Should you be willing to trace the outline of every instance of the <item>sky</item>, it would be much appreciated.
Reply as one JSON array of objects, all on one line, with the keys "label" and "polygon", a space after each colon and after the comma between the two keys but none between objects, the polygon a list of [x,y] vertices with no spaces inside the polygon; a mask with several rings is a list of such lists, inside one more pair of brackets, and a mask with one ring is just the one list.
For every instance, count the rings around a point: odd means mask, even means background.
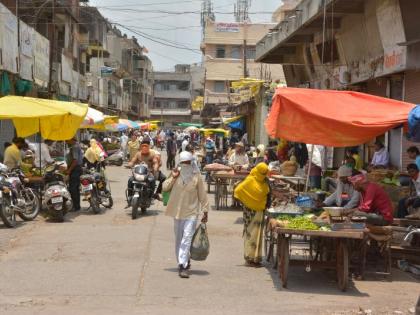
[{"label": "sky", "polygon": [[[152,59],[155,71],[172,71],[175,64],[186,64],[197,63],[201,61],[200,44],[202,31],[200,24],[200,13],[202,0],[89,0],[90,6],[97,6],[103,15],[112,23],[116,23],[122,32],[130,36],[134,35],[138,39],[140,44],[149,50],[148,56]],[[282,0],[252,0],[250,15],[252,22],[271,23],[271,14],[280,4]],[[216,12],[216,21],[229,22],[234,20],[233,12],[236,0],[213,0],[214,11]],[[166,45],[181,46],[186,49],[173,48]],[[188,13],[178,14],[182,12],[190,12]]]}]

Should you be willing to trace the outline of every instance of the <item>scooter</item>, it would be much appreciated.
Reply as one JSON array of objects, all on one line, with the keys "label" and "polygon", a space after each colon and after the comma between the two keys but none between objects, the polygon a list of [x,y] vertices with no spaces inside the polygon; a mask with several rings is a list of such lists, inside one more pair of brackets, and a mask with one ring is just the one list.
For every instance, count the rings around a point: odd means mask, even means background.
[{"label": "scooter", "polygon": [[73,205],[72,199],[70,194],[65,183],[64,176],[59,170],[59,165],[53,164],[54,165],[47,166],[44,171],[44,192],[43,205],[47,210],[47,215],[54,220],[59,222],[63,222],[66,214],[68,212],[72,209]]}]

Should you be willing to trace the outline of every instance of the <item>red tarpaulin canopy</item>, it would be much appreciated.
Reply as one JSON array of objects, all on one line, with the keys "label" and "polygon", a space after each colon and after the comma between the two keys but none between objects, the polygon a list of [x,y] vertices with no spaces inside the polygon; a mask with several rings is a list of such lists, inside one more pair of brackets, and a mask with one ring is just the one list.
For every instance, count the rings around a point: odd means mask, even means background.
[{"label": "red tarpaulin canopy", "polygon": [[365,143],[395,127],[407,123],[408,114],[415,105],[390,99],[356,92],[346,91],[324,90],[292,88],[278,88],[274,97],[272,109],[266,122],[266,128],[269,135],[274,138],[282,138],[291,141],[315,144],[336,147],[354,146]]}]

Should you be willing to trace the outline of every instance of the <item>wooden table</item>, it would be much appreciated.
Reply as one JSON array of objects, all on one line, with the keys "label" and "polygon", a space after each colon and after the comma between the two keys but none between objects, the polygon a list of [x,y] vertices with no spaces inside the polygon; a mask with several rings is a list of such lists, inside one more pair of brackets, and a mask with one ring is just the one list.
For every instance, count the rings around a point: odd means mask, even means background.
[{"label": "wooden table", "polygon": [[211,175],[215,182],[215,198],[216,210],[220,210],[221,205],[224,200],[224,206],[227,206],[227,199],[229,194],[228,190],[228,186],[233,182],[237,182],[241,181],[246,178],[249,174],[228,172],[220,171],[221,172],[216,172]]},{"label": "wooden table", "polygon": [[[337,274],[338,286],[340,290],[345,291],[348,285],[349,267],[350,260],[349,255],[349,240],[357,240],[364,241],[366,232],[368,232],[364,230],[326,231],[318,231],[299,230],[283,228],[278,227],[274,230],[277,235],[277,261],[279,276],[283,287],[287,287],[289,264],[300,265],[308,265],[312,267],[331,269],[335,269]],[[322,252],[320,255],[316,254],[315,257],[310,252],[311,260],[301,260],[291,259],[290,253],[292,236],[303,236],[312,239],[325,239],[331,241],[334,247],[335,256],[330,259],[324,260]],[[310,251],[312,251],[312,243],[311,246]]]},{"label": "wooden table", "polygon": [[305,183],[305,178],[297,176],[292,176],[276,175],[272,175],[271,178],[272,178],[283,181],[290,184],[295,186],[298,193],[298,197],[300,194],[300,187],[301,183]]}]

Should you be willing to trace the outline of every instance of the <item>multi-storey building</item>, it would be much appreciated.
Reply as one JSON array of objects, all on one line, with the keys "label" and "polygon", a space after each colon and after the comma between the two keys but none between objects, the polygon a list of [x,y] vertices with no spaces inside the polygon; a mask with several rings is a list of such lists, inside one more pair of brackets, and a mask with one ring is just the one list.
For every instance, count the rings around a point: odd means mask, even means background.
[{"label": "multi-storey building", "polygon": [[[420,103],[420,48],[420,40],[418,35],[419,23],[420,2],[407,0],[302,0],[295,9],[288,10],[280,23],[264,36],[257,46],[257,61],[283,65],[288,86],[327,89],[348,89],[415,103]],[[406,148],[411,145],[403,135],[403,131],[400,127],[379,138],[388,146],[393,165],[403,169],[407,163]],[[368,143],[365,153],[366,163],[370,157],[372,148]]]},{"label": "multi-storey building", "polygon": [[[197,73],[201,73],[195,66],[191,67],[190,65],[175,65],[175,72],[154,72],[154,104],[151,110],[151,115],[152,119],[157,119],[162,120],[165,126],[176,126],[177,123],[188,122],[192,121],[191,103],[194,97],[200,92],[199,81]],[[195,80],[193,82],[193,72]]]},{"label": "multi-storey building", "polygon": [[227,23],[221,23],[213,21],[209,19],[205,24],[203,41],[201,47],[204,56],[205,80],[205,110],[202,112],[207,116],[218,116],[219,111],[225,109],[236,102],[237,95],[232,94],[230,90],[230,82],[239,80],[246,77],[277,80],[278,79],[283,80],[283,76],[282,67],[277,65],[267,65],[255,62],[256,44],[275,24]]}]

